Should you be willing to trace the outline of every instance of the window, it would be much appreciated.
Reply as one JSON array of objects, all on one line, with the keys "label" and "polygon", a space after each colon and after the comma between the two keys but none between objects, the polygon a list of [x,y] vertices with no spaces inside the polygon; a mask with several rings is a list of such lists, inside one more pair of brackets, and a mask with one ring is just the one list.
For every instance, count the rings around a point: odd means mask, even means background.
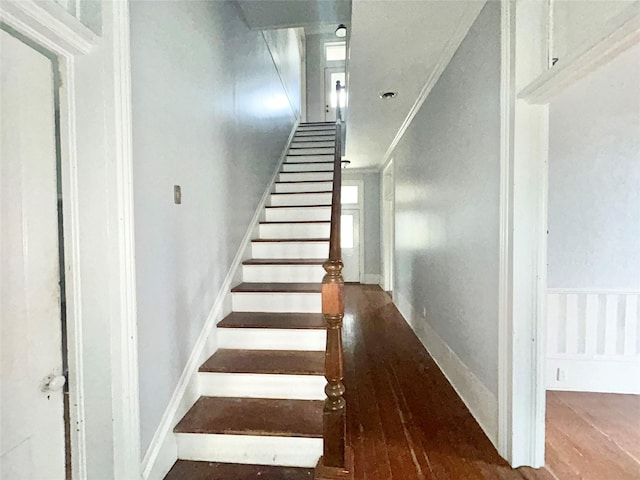
[{"label": "window", "polygon": [[346,58],[346,42],[332,42],[330,43],[325,43],[325,55],[326,61],[344,61]]},{"label": "window", "polygon": [[357,185],[352,185],[354,186],[348,185],[350,186],[341,186],[341,204],[359,204],[358,192],[358,188],[359,189]]}]

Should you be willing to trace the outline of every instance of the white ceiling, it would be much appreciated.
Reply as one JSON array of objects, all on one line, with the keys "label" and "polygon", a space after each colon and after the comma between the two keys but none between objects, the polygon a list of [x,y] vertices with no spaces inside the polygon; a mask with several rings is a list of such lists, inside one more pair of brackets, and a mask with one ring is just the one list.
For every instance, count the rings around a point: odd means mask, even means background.
[{"label": "white ceiling", "polygon": [[[385,154],[445,51],[448,43],[460,35],[461,27],[464,35],[484,3],[479,1],[439,0],[387,0],[381,1],[353,0],[352,8],[347,88],[349,93],[345,158],[351,161],[350,168],[362,168],[378,166],[383,162]],[[390,100],[380,100],[379,94],[385,91],[397,91],[397,98]]]},{"label": "white ceiling", "polygon": [[243,12],[246,21],[250,28],[258,30],[307,26],[311,27],[326,24],[334,25],[334,31],[338,24],[350,21],[351,0],[239,0],[238,3]]}]

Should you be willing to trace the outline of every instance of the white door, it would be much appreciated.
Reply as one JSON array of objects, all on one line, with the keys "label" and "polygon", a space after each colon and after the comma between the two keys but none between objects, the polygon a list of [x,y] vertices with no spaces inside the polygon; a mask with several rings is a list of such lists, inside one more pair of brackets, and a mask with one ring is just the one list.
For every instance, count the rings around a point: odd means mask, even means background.
[{"label": "white door", "polygon": [[341,217],[341,250],[344,267],[342,274],[345,282],[360,282],[360,227],[359,210],[355,209],[343,209]]},{"label": "white door", "polygon": [[[0,476],[3,480],[38,479],[56,480],[65,478],[65,450],[63,408],[59,265],[57,227],[56,152],[54,118],[53,73],[51,61],[4,31],[0,31],[1,90],[0,95],[1,134],[0,141],[0,250],[1,272],[0,295],[1,373]],[[47,389],[45,380],[49,375],[54,379]]]},{"label": "white door", "polygon": [[344,108],[346,104],[346,95],[344,90],[342,90],[339,96],[336,91],[336,82],[340,81],[342,86],[345,86],[345,71],[344,67],[330,67],[325,69],[325,121],[332,122],[336,121],[336,109],[339,101],[341,107],[343,110],[343,120],[344,118]]}]

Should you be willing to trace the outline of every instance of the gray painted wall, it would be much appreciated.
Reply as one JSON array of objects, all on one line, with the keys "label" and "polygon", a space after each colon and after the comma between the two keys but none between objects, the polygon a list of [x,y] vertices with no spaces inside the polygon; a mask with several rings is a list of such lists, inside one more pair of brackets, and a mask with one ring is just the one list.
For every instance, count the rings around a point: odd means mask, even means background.
[{"label": "gray painted wall", "polygon": [[636,46],[570,87],[555,98],[550,107],[549,186],[548,286],[552,288],[621,289],[640,289],[640,91],[640,46]]},{"label": "gray painted wall", "polygon": [[[262,34],[248,29],[235,2],[183,1],[147,1],[131,3],[134,178],[135,199],[141,432],[142,452],[146,450],[164,412],[260,199],[270,179],[295,120],[294,114],[288,102],[281,101],[285,91]],[[281,64],[288,65],[287,71],[295,71],[299,56],[294,56],[286,38],[281,41]],[[174,183],[182,186],[182,205],[173,205],[172,191]]]},{"label": "gray painted wall", "polygon": [[394,295],[402,296],[420,316],[426,310],[425,319],[490,392],[497,396],[498,382],[498,307],[500,104],[500,2],[488,2],[394,152],[396,217]]},{"label": "gray painted wall", "polygon": [[[350,180],[358,180],[363,182],[363,212],[361,221],[363,222],[364,239],[361,242],[361,248],[364,248],[364,274],[369,277],[378,276],[381,268],[380,245],[380,178],[378,172],[360,172],[356,170],[345,169],[343,172],[343,183],[347,183]],[[366,279],[360,279],[363,284]]]}]

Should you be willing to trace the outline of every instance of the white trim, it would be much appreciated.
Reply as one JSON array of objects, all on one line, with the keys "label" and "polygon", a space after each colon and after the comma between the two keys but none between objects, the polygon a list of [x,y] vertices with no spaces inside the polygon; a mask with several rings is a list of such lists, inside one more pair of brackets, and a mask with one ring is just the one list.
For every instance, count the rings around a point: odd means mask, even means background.
[{"label": "white trim", "polygon": [[515,2],[503,0],[501,15],[501,139],[499,300],[498,309],[499,356],[498,414],[499,418],[498,451],[514,468],[523,465],[539,467],[544,465],[545,395],[544,363],[545,359],[546,246],[547,163],[548,159],[548,107],[530,105],[516,98],[516,85],[537,75],[547,67],[548,15],[548,2]]},{"label": "white trim", "polygon": [[550,68],[519,92],[518,97],[532,104],[546,104],[557,94],[591,72],[610,61],[622,52],[640,41],[640,8],[636,2],[610,21],[597,37],[580,52],[573,57],[563,58],[555,65]]},{"label": "white trim", "polygon": [[115,173],[115,197],[118,223],[117,234],[118,252],[117,285],[119,292],[119,310],[114,316],[112,345],[117,344],[113,350],[116,354],[112,356],[113,374],[112,378],[114,433],[114,474],[116,478],[134,478],[140,475],[140,432],[136,282],[134,206],[133,183],[131,62],[129,20],[129,3],[112,1],[113,93],[113,148]]},{"label": "white trim", "polygon": [[380,168],[378,167],[355,168],[354,168],[346,167],[343,171],[343,175],[346,174],[372,174],[376,173],[376,174],[380,172]]},{"label": "white trim", "polygon": [[360,179],[352,179],[346,178],[343,174],[341,186],[358,186],[358,204],[342,204],[340,209],[345,211],[352,210],[358,210],[359,244],[359,282],[366,283],[364,269],[365,271],[365,248],[366,250],[364,231],[365,206],[364,201],[364,180]]},{"label": "white trim", "polygon": [[486,0],[483,0],[474,2],[467,7],[458,24],[441,53],[439,59],[427,80],[423,86],[414,103],[384,155],[382,164],[385,165],[412,122],[441,76],[470,29],[486,2]]},{"label": "white trim", "polygon": [[547,288],[547,294],[593,294],[636,295],[640,295],[640,290],[636,289],[612,289],[590,288]]},{"label": "white trim", "polygon": [[418,337],[440,369],[494,446],[497,442],[498,430],[497,417],[498,403],[496,398],[446,343],[438,335],[425,319],[414,310],[410,302],[401,293],[396,293],[395,305]]},{"label": "white trim", "polygon": [[37,2],[33,0],[3,0],[0,4],[0,19],[16,30],[48,49],[57,54],[67,56],[88,54],[97,43],[97,36],[61,7],[53,2]]},{"label": "white trim", "polygon": [[178,457],[178,448],[176,439],[172,432],[174,427],[198,398],[200,394],[200,388],[198,382],[198,370],[200,366],[217,348],[217,339],[215,333],[215,325],[228,313],[229,291],[240,268],[246,252],[251,246],[251,239],[260,219],[267,201],[273,188],[297,128],[299,122],[296,120],[270,181],[259,202],[225,278],[222,284],[188,360],[178,381],[168,405],[145,453],[142,462],[142,479],[163,479]]}]

